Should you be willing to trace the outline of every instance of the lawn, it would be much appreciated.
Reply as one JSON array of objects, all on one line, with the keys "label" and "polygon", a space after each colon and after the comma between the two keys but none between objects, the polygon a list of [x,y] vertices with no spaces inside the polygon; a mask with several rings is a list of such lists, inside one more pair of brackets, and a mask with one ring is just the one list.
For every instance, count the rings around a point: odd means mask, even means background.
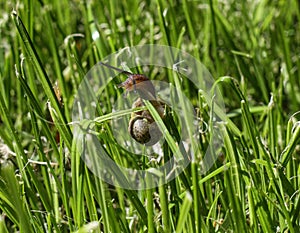
[{"label": "lawn", "polygon": [[[297,0],[261,1],[174,0],[134,1],[25,0],[21,1],[1,1],[0,9],[0,232],[203,232],[300,232],[300,36],[300,6]],[[138,124],[146,124],[146,132],[140,137],[135,131]]]}]

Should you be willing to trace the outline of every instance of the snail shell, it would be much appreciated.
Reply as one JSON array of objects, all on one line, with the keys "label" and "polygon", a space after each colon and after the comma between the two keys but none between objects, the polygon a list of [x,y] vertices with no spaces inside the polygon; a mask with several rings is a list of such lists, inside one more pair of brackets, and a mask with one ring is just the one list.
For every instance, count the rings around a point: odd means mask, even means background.
[{"label": "snail shell", "polygon": [[144,144],[148,146],[151,146],[157,143],[160,139],[162,135],[162,134],[157,125],[154,121],[152,123],[146,118],[142,116],[136,116],[130,120],[128,130],[132,138],[136,140],[138,142],[142,144]]},{"label": "snail shell", "polygon": [[[157,124],[154,120],[149,112],[149,111],[146,110],[135,113],[133,113],[130,120],[128,130],[132,138],[138,142],[147,146],[151,146],[157,143],[160,139],[162,135],[162,134]],[[163,104],[157,101],[153,101],[152,103],[161,116],[162,118],[164,113],[164,108]],[[133,104],[133,108],[143,106],[143,102],[141,98],[138,98]]]}]

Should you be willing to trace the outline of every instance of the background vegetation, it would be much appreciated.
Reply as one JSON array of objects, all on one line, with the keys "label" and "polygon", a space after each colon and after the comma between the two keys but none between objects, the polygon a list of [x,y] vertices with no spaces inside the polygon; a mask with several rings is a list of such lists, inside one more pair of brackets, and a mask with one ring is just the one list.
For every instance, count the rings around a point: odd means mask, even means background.
[{"label": "background vegetation", "polygon": [[[186,1],[160,1],[84,1],[74,0],[26,1],[1,1],[0,6],[0,153],[1,157],[0,196],[1,217],[0,222],[0,232],[208,232],[300,232],[300,194],[299,139],[300,73],[300,24],[300,6],[297,0],[259,1]],[[200,136],[199,143],[203,143],[203,150],[194,162],[181,175],[171,182],[156,189],[137,191],[127,190],[110,186],[100,180],[87,169],[74,148],[72,129],[67,123],[71,121],[70,114],[73,99],[80,81],[92,66],[106,56],[125,47],[144,44],[161,44],[173,46],[190,53],[207,67],[222,90],[231,126],[224,131],[223,155],[207,174],[201,175],[199,165],[209,133]],[[113,158],[131,166],[136,166],[134,155],[127,154],[115,145],[109,122],[102,122],[99,138]],[[201,99],[196,89],[188,83],[182,83],[182,88],[190,100],[201,106]],[[115,96],[116,90],[110,89],[102,99],[101,114],[105,115],[111,113],[111,100],[106,96]],[[173,78],[165,74],[154,78],[172,82]],[[199,109],[201,115],[208,115],[206,107]],[[165,156],[171,156],[172,152],[166,145]]]}]

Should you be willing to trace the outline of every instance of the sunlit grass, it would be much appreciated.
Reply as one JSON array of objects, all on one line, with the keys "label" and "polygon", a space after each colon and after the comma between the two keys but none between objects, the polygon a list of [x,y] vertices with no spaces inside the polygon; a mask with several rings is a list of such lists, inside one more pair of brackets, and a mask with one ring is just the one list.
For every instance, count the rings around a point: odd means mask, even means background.
[{"label": "sunlit grass", "polygon": [[[181,1],[95,1],[81,2],[56,0],[50,3],[41,1],[1,2],[0,35],[0,152],[1,158],[0,181],[0,232],[233,232],[300,232],[299,134],[300,78],[300,14],[298,1]],[[227,121],[220,126],[224,143],[220,151],[221,155],[207,173],[203,174],[201,159],[207,148],[211,135],[210,128],[196,136],[200,148],[189,166],[171,182],[146,190],[132,190],[115,187],[104,182],[88,169],[81,158],[73,132],[72,106],[80,82],[92,67],[107,56],[126,47],[145,44],[161,44],[175,47],[191,54],[205,65],[215,80],[215,86],[221,89],[227,113]],[[111,121],[117,117],[129,117],[131,110],[113,112],[113,102],[124,93],[114,85],[126,79],[120,74],[111,85],[104,89],[97,106],[97,118],[87,123],[96,125],[95,135],[113,160],[125,167],[150,168],[160,163],[150,158],[126,151],[115,142]],[[154,67],[137,67],[131,72],[142,72],[144,68],[151,79],[164,81],[180,87],[184,94],[194,105],[198,117],[206,120],[212,115],[200,91],[186,79],[180,80],[169,71]],[[145,103],[161,128],[167,131],[161,154],[165,160],[173,156],[180,142],[181,129],[178,125],[178,115],[168,108],[166,119],[161,120],[149,103]],[[151,176],[145,176],[145,183],[151,186]],[[154,168],[153,174],[160,175]]]}]

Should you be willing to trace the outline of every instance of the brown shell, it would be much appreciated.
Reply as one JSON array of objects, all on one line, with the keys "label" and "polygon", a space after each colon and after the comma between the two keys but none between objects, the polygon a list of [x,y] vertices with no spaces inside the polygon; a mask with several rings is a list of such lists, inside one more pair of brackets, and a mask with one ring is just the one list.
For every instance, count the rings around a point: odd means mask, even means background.
[{"label": "brown shell", "polygon": [[157,143],[160,139],[162,135],[162,134],[157,125],[156,122],[154,122],[150,123],[147,119],[141,116],[135,116],[137,117],[131,119],[129,125],[128,130],[132,138],[138,142],[147,146],[151,146]]},{"label": "brown shell", "polygon": [[145,144],[150,141],[151,138],[149,130],[149,123],[147,119],[142,117],[143,116],[135,116],[137,117],[133,118],[130,120],[128,130],[132,138],[136,140],[138,142],[142,144]]},{"label": "brown shell", "polygon": [[[142,111],[133,113],[130,120],[128,130],[132,138],[138,142],[147,146],[151,146],[157,143],[160,139],[162,135],[162,134],[153,118],[148,110],[144,110]],[[158,112],[159,114],[162,118],[164,117],[164,113],[165,105],[159,101],[153,100],[155,101],[151,101],[151,102]],[[134,108],[144,106],[143,99],[139,98],[133,103],[132,108]]]}]

